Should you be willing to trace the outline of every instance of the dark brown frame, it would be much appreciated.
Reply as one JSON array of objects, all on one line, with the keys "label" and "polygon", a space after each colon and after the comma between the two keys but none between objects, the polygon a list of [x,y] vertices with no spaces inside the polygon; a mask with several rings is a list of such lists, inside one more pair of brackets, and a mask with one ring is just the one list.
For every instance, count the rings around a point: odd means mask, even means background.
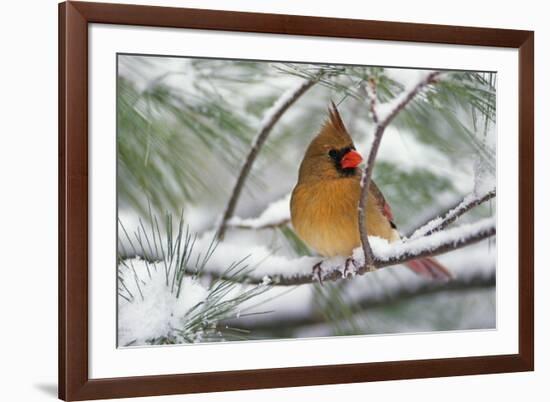
[{"label": "dark brown frame", "polygon": [[[59,398],[66,400],[76,400],[157,395],[328,384],[525,371],[534,370],[534,85],[534,32],[527,31],[357,20],[160,7],[78,2],[67,2],[59,5]],[[88,45],[88,27],[89,23],[100,23],[317,36],[519,48],[519,226],[521,233],[519,237],[519,354],[508,355],[320,366],[102,379],[89,379],[88,372]]]}]

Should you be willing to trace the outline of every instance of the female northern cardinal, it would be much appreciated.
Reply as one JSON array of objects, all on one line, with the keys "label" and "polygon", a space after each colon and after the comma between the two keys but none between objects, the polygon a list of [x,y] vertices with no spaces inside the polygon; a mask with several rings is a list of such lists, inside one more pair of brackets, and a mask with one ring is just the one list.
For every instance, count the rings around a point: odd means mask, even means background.
[{"label": "female northern cardinal", "polygon": [[[291,199],[291,215],[292,223],[299,237],[308,245],[325,257],[341,256],[350,257],[354,249],[361,245],[358,223],[358,204],[361,190],[360,185],[361,172],[358,166],[362,161],[362,157],[356,150],[352,141],[334,104],[329,109],[329,118],[307,149],[299,170],[298,182],[293,191]],[[371,181],[368,194],[366,217],[367,234],[380,237],[392,242],[401,239],[394,223],[390,207],[375,183]],[[435,279],[447,279],[451,277],[450,272],[433,258],[423,258],[407,262],[406,265],[416,273]]]}]

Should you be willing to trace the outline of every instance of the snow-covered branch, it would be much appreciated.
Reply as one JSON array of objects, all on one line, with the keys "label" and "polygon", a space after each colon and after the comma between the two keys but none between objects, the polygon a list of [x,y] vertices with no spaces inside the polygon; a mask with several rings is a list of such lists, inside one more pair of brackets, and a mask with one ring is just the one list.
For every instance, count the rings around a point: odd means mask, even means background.
[{"label": "snow-covered branch", "polygon": [[[211,278],[251,284],[268,283],[275,285],[288,286],[312,283],[318,280],[318,276],[313,277],[312,268],[320,262],[318,257],[306,256],[294,258],[274,254],[268,247],[257,245],[249,246],[245,244],[228,241],[217,243],[215,255],[211,255],[213,232],[207,232],[191,242],[199,255],[210,255],[201,273]],[[446,230],[441,230],[468,210],[495,196],[493,191],[481,197],[477,198],[470,195],[446,213],[440,214],[444,218],[415,230],[430,235],[419,235],[391,244],[377,237],[368,238],[373,248],[373,262],[376,269],[406,262],[418,258],[442,254],[488,238],[495,234],[495,224],[492,218]],[[150,236],[140,221],[142,231],[138,230],[136,246],[127,234],[128,241],[134,253],[124,253],[125,256],[138,256],[151,263],[159,263],[165,255],[173,255],[173,251],[162,252],[157,250],[155,242],[158,237],[160,250],[180,250],[177,245],[180,241],[186,244],[191,238],[188,233],[183,237],[181,223],[177,235],[172,236],[173,242],[162,239],[157,227],[152,227]],[[233,226],[258,229],[276,226],[278,222],[289,221],[288,195],[270,204],[260,217],[230,221]],[[321,279],[325,281],[335,281],[351,275],[368,273],[364,263],[364,256],[360,247],[353,252],[353,270],[346,268],[346,257],[337,257],[322,261]],[[223,266],[235,261],[243,261],[251,268],[247,273],[236,278],[225,275]],[[193,276],[197,273],[192,269],[187,269],[184,274]],[[170,268],[172,263],[164,264]],[[127,233],[123,225],[122,232]],[[168,232],[173,232],[169,227]]]},{"label": "snow-covered branch", "polygon": [[228,220],[232,217],[247,177],[256,158],[261,148],[275,125],[286,111],[293,104],[309,89],[318,81],[315,79],[310,79],[300,83],[297,87],[291,89],[283,94],[265,114],[260,125],[260,129],[253,142],[245,161],[242,166],[224,213],[218,232],[218,237],[223,239],[227,226]]},{"label": "snow-covered branch", "polygon": [[383,135],[386,128],[397,115],[401,111],[405,108],[424,87],[436,81],[441,72],[434,71],[427,74],[413,86],[409,89],[405,89],[399,96],[381,107],[375,104],[376,99],[371,94],[370,99],[370,106],[372,115],[376,125],[373,142],[368,157],[366,166],[361,179],[361,194],[358,209],[358,222],[365,263],[365,270],[370,271],[376,268],[374,261],[373,254],[366,229],[366,220],[367,196],[375,161],[381,141]]},{"label": "snow-covered branch", "polygon": [[472,209],[495,197],[496,195],[496,190],[494,189],[481,196],[477,196],[474,192],[468,195],[459,203],[444,214],[440,214],[426,223],[426,224],[415,230],[410,237],[412,239],[418,238],[424,236],[428,236],[436,232],[443,230],[451,224],[455,222],[458,218]]},{"label": "snow-covered branch", "polygon": [[[412,240],[390,243],[383,239],[376,237],[369,237],[373,252],[373,266],[377,269],[400,264],[419,258],[438,255],[470,245],[493,236],[497,233],[494,218],[487,218],[472,224],[467,224],[431,235]],[[313,274],[313,266],[319,262],[319,258],[311,257],[301,257],[297,259],[289,259],[274,256],[272,261],[267,260],[241,280],[246,283],[253,284],[267,283],[280,286],[292,286],[313,283],[319,280],[319,276]],[[353,264],[346,264],[345,258],[337,257],[322,261],[320,276],[321,281],[334,281],[343,279],[349,276],[362,275],[370,271],[365,264],[362,248],[356,248],[353,255]],[[220,271],[207,266],[203,272],[204,275],[226,279]],[[225,251],[221,243],[218,255],[227,255],[231,249]]]}]

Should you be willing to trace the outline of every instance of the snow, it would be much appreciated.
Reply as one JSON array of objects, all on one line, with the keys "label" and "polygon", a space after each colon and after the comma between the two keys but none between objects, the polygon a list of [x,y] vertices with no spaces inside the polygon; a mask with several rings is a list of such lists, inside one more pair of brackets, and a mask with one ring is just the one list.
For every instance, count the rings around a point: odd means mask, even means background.
[{"label": "snow", "polygon": [[[205,271],[219,274],[223,274],[230,264],[245,259],[244,263],[250,271],[249,276],[267,284],[275,277],[280,276],[287,278],[298,276],[312,275],[312,267],[322,260],[321,266],[323,275],[336,270],[343,272],[347,256],[339,256],[323,260],[318,257],[307,256],[293,257],[274,253],[268,245],[257,242],[256,236],[229,236],[224,241],[217,244],[215,251],[205,266]],[[408,254],[414,254],[424,251],[431,251],[445,243],[457,243],[467,237],[489,229],[495,225],[495,217],[490,217],[471,224],[466,224],[427,236],[421,236],[415,233],[411,239],[390,243],[384,239],[374,236],[369,236],[369,241],[376,260],[387,261]],[[196,255],[204,255],[210,247],[215,234],[213,230],[198,236],[192,252]],[[364,260],[362,247],[357,247],[352,254],[358,266],[362,265]],[[441,217],[429,223],[424,231],[436,226]],[[469,202],[473,196],[469,195],[463,202]],[[273,204],[280,204],[280,200]]]},{"label": "snow", "polygon": [[414,239],[419,238],[423,236],[427,233],[435,229],[449,218],[453,216],[464,207],[471,202],[475,201],[478,197],[473,193],[466,196],[461,203],[452,209],[447,212],[444,217],[438,217],[432,220],[425,225],[418,229],[411,235],[410,239]]},{"label": "snow", "polygon": [[432,220],[425,225],[418,229],[411,235],[410,239],[415,239],[419,238],[423,236],[427,233],[433,230],[446,221],[451,217],[455,215],[467,205],[481,198],[494,189],[494,187],[489,187],[483,194],[479,194],[475,192],[469,194],[464,198],[462,202],[452,209],[446,213],[445,217],[438,217]]},{"label": "snow", "polygon": [[[118,301],[118,339],[119,345],[124,346],[129,344],[136,345],[146,344],[148,340],[173,335],[175,329],[184,327],[187,311],[207,298],[208,290],[195,280],[184,276],[179,297],[166,284],[165,270],[162,264],[149,264],[150,278],[145,261],[138,259],[127,260],[128,267],[120,267],[119,272],[120,277],[129,292],[122,287],[120,292],[132,301],[119,296]],[[136,277],[131,267],[135,268]],[[182,342],[185,340],[177,338]]]},{"label": "snow", "polygon": [[252,229],[256,229],[268,226],[275,226],[283,222],[290,220],[290,209],[289,209],[291,193],[282,198],[269,204],[265,210],[261,214],[261,215],[255,218],[248,218],[244,219],[239,217],[233,217],[228,222],[229,226],[235,226],[246,227]]},{"label": "snow", "polygon": [[[457,244],[469,237],[489,230],[495,226],[496,222],[494,217],[490,217],[478,221],[474,223],[464,224],[458,227],[435,233],[431,235],[413,239],[390,243],[386,240],[375,236],[369,236],[369,241],[375,258],[381,261],[387,261],[407,255],[413,255],[425,251],[432,251],[444,244]],[[363,250],[359,247],[353,251],[353,257],[359,264],[363,264],[364,260]]]},{"label": "snow", "polygon": [[[455,280],[460,281],[467,282],[477,278],[487,278],[495,274],[496,251],[496,247],[488,247],[487,242],[480,242],[467,247],[459,249],[437,256],[437,260],[447,268],[452,273]],[[369,297],[375,299],[383,299],[388,297],[388,292],[390,295],[405,290],[412,293],[427,283],[433,284],[433,281],[422,276],[416,274],[412,271],[401,266],[395,266],[382,269],[371,273],[365,276],[365,281],[368,281],[369,276],[376,276],[384,286],[371,286],[366,290],[363,281],[355,281],[348,292],[348,296],[353,300]]]},{"label": "snow", "polygon": [[[311,274],[313,265],[320,261],[320,257],[312,257],[306,256],[297,258],[274,254],[272,250],[266,245],[256,244],[253,238],[245,239],[239,235],[231,238],[227,238],[222,242],[218,244],[214,253],[205,266],[205,271],[221,273],[233,262],[239,261],[248,256],[245,262],[252,269],[251,276],[258,279],[262,280],[266,275],[271,277],[277,275],[291,276],[298,275]],[[213,232],[209,232],[197,239],[194,252],[201,253],[206,250],[212,239]]]},{"label": "snow", "polygon": [[[450,216],[451,211],[444,216],[446,217],[438,217],[434,219],[433,219],[425,225],[415,231],[410,237],[410,239],[415,239],[423,236],[427,233],[433,230],[443,223],[448,216]],[[457,208],[453,209],[454,210]]]},{"label": "snow", "polygon": [[[218,244],[216,250],[205,266],[207,272],[222,273],[230,263],[239,261],[248,256],[245,263],[251,268],[250,277],[267,282],[266,276],[272,278],[279,276],[290,278],[297,276],[312,275],[312,270],[315,264],[322,261],[322,273],[325,275],[336,270],[342,272],[345,266],[346,256],[339,256],[323,260],[318,257],[305,256],[301,257],[289,257],[275,254],[266,246],[244,241],[241,237],[237,237],[233,240],[229,239]],[[467,224],[428,236],[406,241],[402,241],[390,243],[384,239],[374,236],[369,236],[369,241],[375,258],[381,261],[386,261],[406,255],[415,254],[425,251],[431,251],[444,244],[457,244],[468,237],[490,229],[495,225],[495,218],[490,217],[471,224]],[[208,233],[197,240],[194,252],[204,253],[210,244],[213,234]],[[363,251],[360,246],[353,251],[353,258],[358,266],[362,265],[364,261]]]}]

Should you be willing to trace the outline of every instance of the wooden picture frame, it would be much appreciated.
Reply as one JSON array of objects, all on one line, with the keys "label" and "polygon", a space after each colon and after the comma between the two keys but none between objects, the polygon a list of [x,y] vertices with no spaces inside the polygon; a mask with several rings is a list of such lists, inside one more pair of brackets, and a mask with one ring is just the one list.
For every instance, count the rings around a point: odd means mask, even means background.
[{"label": "wooden picture frame", "polygon": [[[75,400],[129,397],[329,384],[524,371],[534,370],[534,76],[534,32],[528,31],[358,20],[175,8],[96,3],[66,2],[59,5],[59,398],[66,400]],[[92,23],[199,29],[396,41],[502,47],[519,49],[519,229],[519,345],[519,354],[356,364],[316,366],[205,373],[98,379],[90,379],[88,372],[88,258],[88,25]]]}]

